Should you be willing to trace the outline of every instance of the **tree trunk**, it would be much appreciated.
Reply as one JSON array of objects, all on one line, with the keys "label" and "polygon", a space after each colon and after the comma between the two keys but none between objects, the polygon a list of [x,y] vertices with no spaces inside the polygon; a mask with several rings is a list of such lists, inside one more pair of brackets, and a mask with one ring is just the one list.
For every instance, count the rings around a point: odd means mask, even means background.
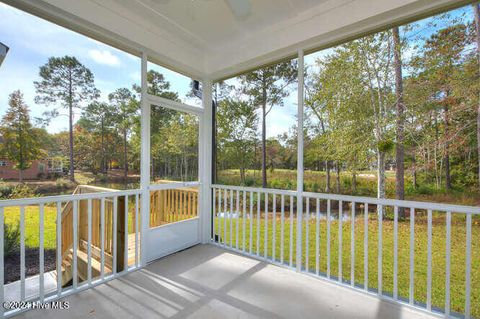
[{"label": "tree trunk", "polygon": [[102,152],[101,167],[101,171],[104,175],[106,172],[106,152],[104,139],[104,120],[102,116],[101,123],[101,146]]},{"label": "tree trunk", "polygon": [[267,104],[266,97],[266,88],[264,85],[263,90],[262,112],[262,187],[265,188],[267,187],[267,180],[266,161],[266,108]]},{"label": "tree trunk", "polygon": [[413,152],[412,157],[412,169],[413,185],[414,189],[417,189],[418,185],[417,180],[417,174],[416,161],[416,157],[415,152]]},{"label": "tree trunk", "polygon": [[326,183],[325,192],[330,192],[330,171],[329,160],[325,161],[326,173]]},{"label": "tree trunk", "polygon": [[339,194],[340,194],[341,189],[340,182],[340,165],[338,161],[336,161],[336,193]]},{"label": "tree trunk", "polygon": [[380,198],[385,198],[385,152],[378,150],[377,151],[377,197]]},{"label": "tree trunk", "polygon": [[188,159],[185,155],[184,159],[185,171],[185,180],[188,181]]},{"label": "tree trunk", "polygon": [[69,109],[69,161],[70,159],[69,168],[70,179],[73,183],[75,181],[74,172],[74,147],[73,126],[73,107],[71,103],[70,102]]},{"label": "tree trunk", "polygon": [[[451,176],[450,171],[449,150],[449,109],[447,104],[448,102],[448,99],[445,104],[444,106],[444,110],[445,138],[445,152],[444,156],[445,166],[445,184],[446,190],[450,190],[451,188]],[[449,94],[447,94],[447,100],[448,98]]]},{"label": "tree trunk", "polygon": [[123,130],[124,148],[124,178],[126,184],[128,177],[128,164],[127,147],[127,130],[125,129]]},{"label": "tree trunk", "polygon": [[439,189],[440,187],[440,173],[438,167],[438,155],[437,153],[439,141],[439,135],[438,124],[436,118],[436,116],[434,121],[435,129],[435,136],[434,155],[435,172],[435,176],[436,188]]},{"label": "tree trunk", "polygon": [[396,150],[395,148],[396,156],[396,199],[403,200],[404,198],[404,112],[405,108],[403,100],[403,86],[402,69],[401,46],[399,31],[399,27],[394,27],[393,30],[394,50],[395,80],[396,104]]},{"label": "tree trunk", "polygon": [[74,149],[73,126],[73,95],[72,82],[72,78],[71,69],[70,71],[68,80],[69,82],[69,94],[68,98],[69,120],[69,161],[70,159],[69,168],[70,179],[73,183],[75,181],[74,172]]},{"label": "tree trunk", "polygon": [[[473,4],[476,33],[476,39],[478,70],[478,75],[480,78],[480,3],[475,3],[477,4]],[[479,99],[477,107],[477,126],[476,130],[477,140],[477,146],[478,166],[478,186],[480,190],[480,101]],[[476,95],[480,96],[480,94]]]},{"label": "tree trunk", "polygon": [[19,183],[23,183],[23,170],[21,169],[19,169]]},{"label": "tree trunk", "polygon": [[152,155],[151,160],[150,170],[151,178],[154,179],[155,177],[155,164],[156,162],[154,157]]},{"label": "tree trunk", "polygon": [[356,194],[357,188],[357,174],[355,170],[353,170],[352,173],[352,193],[355,194]]}]

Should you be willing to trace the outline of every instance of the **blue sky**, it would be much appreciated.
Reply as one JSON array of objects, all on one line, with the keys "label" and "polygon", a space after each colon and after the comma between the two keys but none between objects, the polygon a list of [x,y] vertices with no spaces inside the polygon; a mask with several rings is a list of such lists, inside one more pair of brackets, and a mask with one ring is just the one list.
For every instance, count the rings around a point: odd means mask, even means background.
[{"label": "blue sky", "polygon": [[[77,57],[82,63],[92,71],[95,77],[95,84],[102,94],[101,99],[106,100],[109,93],[120,87],[131,87],[133,83],[140,84],[140,59],[94,40],[1,3],[0,4],[0,41],[11,48],[0,69],[0,116],[4,114],[7,107],[9,94],[15,90],[20,89],[24,94],[26,102],[30,108],[32,117],[40,117],[48,108],[34,103],[35,91],[33,82],[39,79],[38,75],[39,67],[45,64],[50,56],[57,56],[72,55]],[[149,63],[149,68],[162,72],[171,84],[171,89],[178,92],[184,102],[194,102],[186,97],[189,89],[190,79],[179,74]],[[51,122],[47,129],[51,132],[66,130],[68,126],[68,117],[60,116]],[[79,118],[80,112],[76,111],[75,119]]]},{"label": "blue sky", "polygon": [[[56,56],[73,55],[92,71],[95,77],[95,84],[102,94],[101,99],[106,100],[109,93],[117,88],[124,87],[131,88],[133,83],[140,84],[140,59],[136,57],[64,28],[21,11],[0,2],[0,41],[11,48],[0,69],[0,117],[4,114],[7,107],[9,94],[15,90],[20,89],[24,94],[25,100],[31,111],[32,118],[41,116],[49,108],[34,103],[35,91],[33,82],[39,79],[38,75],[39,67],[45,64],[50,56]],[[296,90],[296,85],[289,97],[285,99],[284,107],[275,107],[269,115],[267,133],[268,137],[275,136],[288,130],[295,122],[297,105]],[[164,74],[166,78],[171,84],[171,90],[178,93],[183,102],[197,106],[199,101],[187,97],[190,86],[190,79],[182,75],[156,65],[149,64],[149,69],[154,69]],[[52,133],[68,129],[68,118],[61,115],[50,122],[47,130]],[[80,111],[76,110],[75,121],[80,117]]]},{"label": "blue sky", "polygon": [[[26,101],[30,108],[33,117],[39,117],[49,108],[34,103],[35,91],[33,82],[38,79],[39,67],[47,62],[49,57],[54,56],[74,55],[94,73],[96,86],[102,93],[101,99],[106,100],[109,93],[120,87],[131,87],[133,83],[140,84],[140,59],[59,26],[0,3],[0,41],[11,48],[0,69],[0,117],[4,114],[8,104],[8,95],[13,91],[19,89],[24,93]],[[295,124],[297,105],[296,85],[294,85],[289,96],[285,98],[283,107],[274,107],[267,119],[267,137],[275,136],[287,131]],[[149,64],[149,69],[154,69],[164,74],[166,78],[171,84],[171,90],[178,93],[183,102],[196,105],[199,102],[187,97],[190,82],[189,78],[153,64]],[[417,23],[417,28],[406,36],[413,37],[428,37],[433,31],[442,26],[428,27],[429,18]],[[66,116],[60,116],[51,122],[47,128],[49,132],[58,132],[67,129],[68,123]],[[472,19],[471,8],[467,6],[453,11],[450,15],[455,18]],[[327,54],[329,49],[305,56],[305,65],[315,66],[315,59]],[[79,119],[80,111],[76,111],[75,119]],[[230,84],[239,84],[234,78]],[[419,41],[417,38],[410,41]]]}]

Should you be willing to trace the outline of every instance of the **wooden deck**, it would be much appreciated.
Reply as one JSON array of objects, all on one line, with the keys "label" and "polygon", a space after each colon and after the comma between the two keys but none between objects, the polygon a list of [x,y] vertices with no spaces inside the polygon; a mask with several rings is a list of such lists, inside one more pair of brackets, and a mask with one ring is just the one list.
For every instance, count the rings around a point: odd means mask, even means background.
[{"label": "wooden deck", "polygon": [[[135,264],[135,233],[133,233],[128,235],[128,265],[130,266]],[[138,242],[139,240],[138,247],[140,253],[140,233],[138,233]],[[140,254],[138,257],[140,261]]]}]

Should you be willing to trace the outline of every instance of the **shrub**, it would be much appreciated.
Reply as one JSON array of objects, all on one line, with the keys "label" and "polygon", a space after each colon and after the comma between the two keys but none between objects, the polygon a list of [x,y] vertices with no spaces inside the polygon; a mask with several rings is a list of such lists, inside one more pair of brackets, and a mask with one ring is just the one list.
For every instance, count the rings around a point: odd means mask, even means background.
[{"label": "shrub", "polygon": [[18,250],[20,243],[20,229],[18,224],[18,222],[16,226],[15,226],[4,224],[4,256],[7,257],[11,255],[13,253]]},{"label": "shrub", "polygon": [[75,186],[74,183],[67,179],[63,178],[59,178],[56,180],[56,184],[57,188],[61,189],[65,189],[70,188]]},{"label": "shrub", "polygon": [[408,195],[431,195],[435,193],[437,191],[430,185],[420,185],[415,188],[411,185],[407,185],[405,189],[405,194]]},{"label": "shrub", "polygon": [[255,179],[251,177],[246,177],[244,182],[245,186],[249,187],[253,187],[255,184]]},{"label": "shrub", "polygon": [[13,188],[11,193],[9,197],[11,199],[25,198],[34,197],[36,196],[36,189],[32,189],[32,188],[24,184],[19,184],[14,187]]},{"label": "shrub", "polygon": [[0,199],[6,199],[10,198],[11,194],[12,194],[14,186],[11,184],[1,181],[0,184]]}]

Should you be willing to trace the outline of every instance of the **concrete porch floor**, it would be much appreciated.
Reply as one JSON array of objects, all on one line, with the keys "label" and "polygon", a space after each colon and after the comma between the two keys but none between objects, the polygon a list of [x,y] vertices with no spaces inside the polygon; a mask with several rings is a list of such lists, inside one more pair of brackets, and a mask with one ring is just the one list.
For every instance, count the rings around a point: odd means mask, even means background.
[{"label": "concrete porch floor", "polygon": [[107,283],[65,298],[70,303],[70,310],[34,310],[21,314],[17,318],[117,318],[262,318],[379,318],[383,319],[418,318],[432,318],[426,314],[342,287],[279,267],[236,254],[211,245],[199,245],[159,260],[142,269]]}]

